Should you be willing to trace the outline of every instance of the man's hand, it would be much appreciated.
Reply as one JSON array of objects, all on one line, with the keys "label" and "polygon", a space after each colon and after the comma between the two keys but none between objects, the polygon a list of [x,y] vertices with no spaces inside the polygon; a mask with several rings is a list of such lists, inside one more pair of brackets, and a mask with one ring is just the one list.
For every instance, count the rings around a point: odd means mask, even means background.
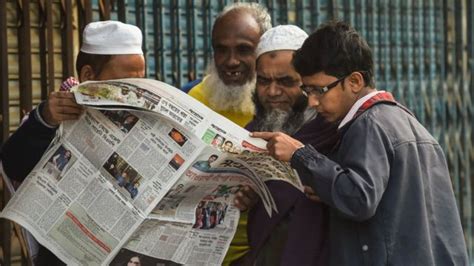
[{"label": "man's hand", "polygon": [[316,194],[312,188],[308,186],[304,186],[304,192],[307,198],[315,202],[319,203],[323,202],[321,200]]},{"label": "man's hand", "polygon": [[250,187],[248,186],[244,186],[240,191],[236,193],[234,200],[234,205],[241,211],[246,211],[254,206],[258,200],[258,196],[254,190]]},{"label": "man's hand", "polygon": [[302,143],[295,139],[283,133],[279,132],[253,132],[249,134],[251,137],[260,138],[267,140],[267,148],[271,156],[278,160],[289,162],[292,156],[297,149],[304,147]]},{"label": "man's hand", "polygon": [[46,123],[52,126],[58,126],[62,122],[68,120],[74,120],[78,119],[83,112],[84,108],[76,103],[73,93],[64,91],[59,91],[57,92],[51,92],[41,114]]}]

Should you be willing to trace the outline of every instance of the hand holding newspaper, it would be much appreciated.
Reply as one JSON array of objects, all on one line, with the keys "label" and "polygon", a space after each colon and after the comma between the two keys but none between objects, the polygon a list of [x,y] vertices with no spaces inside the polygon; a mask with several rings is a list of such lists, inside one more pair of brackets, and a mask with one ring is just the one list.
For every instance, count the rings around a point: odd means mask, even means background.
[{"label": "hand holding newspaper", "polygon": [[302,190],[302,186],[296,172],[287,164],[277,161],[265,154],[265,140],[250,138],[248,132],[177,89],[159,81],[144,79],[119,80],[83,83],[73,88],[77,103],[90,107],[78,121],[64,123],[53,143],[3,211],[1,217],[13,220],[31,232],[37,240],[67,264],[76,265],[119,264],[137,253],[150,263],[169,261],[182,264],[213,265],[221,264],[235,232],[240,213],[231,203],[236,193],[244,186],[250,186],[260,197],[269,215],[277,209],[264,181],[277,179],[287,182]]}]

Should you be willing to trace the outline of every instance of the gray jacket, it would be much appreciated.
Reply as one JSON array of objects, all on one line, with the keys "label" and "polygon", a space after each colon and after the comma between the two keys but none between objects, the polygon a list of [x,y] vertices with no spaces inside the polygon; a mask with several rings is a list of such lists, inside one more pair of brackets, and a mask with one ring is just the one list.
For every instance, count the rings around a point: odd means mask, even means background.
[{"label": "gray jacket", "polygon": [[320,153],[309,145],[296,151],[290,163],[298,172],[303,182],[313,188],[323,201],[331,207],[330,230],[330,265],[468,265],[467,251],[446,161],[441,148],[437,142],[414,117],[398,105],[384,103],[373,106],[341,129],[342,138],[338,148],[331,160]]}]

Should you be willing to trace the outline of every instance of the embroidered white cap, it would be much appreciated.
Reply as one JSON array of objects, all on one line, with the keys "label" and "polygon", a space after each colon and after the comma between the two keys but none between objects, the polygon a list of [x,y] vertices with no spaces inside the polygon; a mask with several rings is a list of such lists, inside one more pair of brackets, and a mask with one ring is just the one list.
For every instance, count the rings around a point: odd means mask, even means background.
[{"label": "embroidered white cap", "polygon": [[109,55],[132,54],[143,54],[142,47],[142,38],[143,38],[141,30],[137,27],[133,25],[127,24],[117,21],[102,21],[89,23],[85,28],[83,34],[83,42],[80,51],[90,54]]},{"label": "embroidered white cap", "polygon": [[268,52],[280,50],[296,50],[300,48],[308,36],[308,34],[298,27],[294,25],[280,25],[267,30],[261,37],[259,43],[256,50],[257,58],[261,55]]}]

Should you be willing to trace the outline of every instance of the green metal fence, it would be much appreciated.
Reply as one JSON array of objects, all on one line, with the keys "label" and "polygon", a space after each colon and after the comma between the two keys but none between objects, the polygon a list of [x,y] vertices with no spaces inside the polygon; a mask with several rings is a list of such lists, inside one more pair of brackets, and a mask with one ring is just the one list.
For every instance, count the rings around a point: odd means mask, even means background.
[{"label": "green metal fence", "polygon": [[[418,118],[440,142],[446,153],[471,259],[474,254],[473,208],[474,204],[473,183],[474,152],[472,131],[474,82],[470,82],[474,73],[474,3],[469,0],[292,0],[288,1],[259,1],[268,8],[272,16],[274,25],[289,23],[299,25],[308,32],[312,31],[322,22],[335,18],[349,22],[365,36],[373,50],[376,63],[376,88],[391,91],[398,100],[413,110]],[[116,19],[139,26],[144,32],[144,49],[147,62],[147,76],[164,81],[179,87],[191,80],[202,76],[211,57],[210,34],[214,17],[230,1],[144,0],[61,0],[0,0],[0,58],[1,96],[0,105],[2,129],[0,137],[3,141],[17,125],[23,109],[28,111],[58,85],[62,78],[73,74],[73,51],[77,51],[80,33],[87,22],[108,19]],[[11,35],[16,37],[12,44]]]}]

